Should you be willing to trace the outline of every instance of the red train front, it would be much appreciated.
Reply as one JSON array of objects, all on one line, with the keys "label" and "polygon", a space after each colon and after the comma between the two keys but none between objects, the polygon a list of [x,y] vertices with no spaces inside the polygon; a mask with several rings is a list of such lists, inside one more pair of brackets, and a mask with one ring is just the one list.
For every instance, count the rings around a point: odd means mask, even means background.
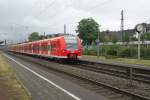
[{"label": "red train front", "polygon": [[56,37],[54,38],[48,39],[37,41],[25,43],[18,44],[12,45],[10,46],[9,50],[15,52],[23,53],[27,54],[40,56],[47,57],[59,58],[68,59],[79,59],[77,58],[81,57],[82,53],[82,48],[80,39],[76,36],[69,35],[65,35],[63,36]]},{"label": "red train front", "polygon": [[62,53],[61,51],[62,56],[64,56],[70,59],[78,59],[76,58],[81,57],[82,51],[81,43],[79,38],[76,36],[64,36],[64,40],[63,38],[64,41],[62,43]]},{"label": "red train front", "polygon": [[50,49],[50,53],[49,51],[50,56],[58,58],[63,58],[67,59],[65,58],[74,59],[78,59],[76,58],[81,57],[82,53],[82,48],[80,40],[77,36],[73,36],[67,35],[66,36],[62,36],[50,39],[50,43],[49,41],[50,45],[49,47]]}]

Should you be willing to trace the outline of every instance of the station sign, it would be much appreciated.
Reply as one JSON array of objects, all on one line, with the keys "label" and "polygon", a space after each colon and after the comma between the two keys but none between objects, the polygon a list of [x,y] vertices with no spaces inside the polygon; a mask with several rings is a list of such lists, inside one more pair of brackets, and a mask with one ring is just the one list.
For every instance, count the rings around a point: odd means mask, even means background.
[{"label": "station sign", "polygon": [[96,45],[99,46],[100,44],[100,40],[98,39],[96,39]]}]

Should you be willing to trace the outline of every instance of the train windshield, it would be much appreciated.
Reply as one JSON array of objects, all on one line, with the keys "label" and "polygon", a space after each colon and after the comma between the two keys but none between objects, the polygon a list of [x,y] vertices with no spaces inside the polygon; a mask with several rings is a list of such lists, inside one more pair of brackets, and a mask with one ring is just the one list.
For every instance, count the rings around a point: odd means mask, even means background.
[{"label": "train windshield", "polygon": [[65,36],[66,46],[68,50],[74,50],[78,49],[77,42],[77,37],[75,36]]}]

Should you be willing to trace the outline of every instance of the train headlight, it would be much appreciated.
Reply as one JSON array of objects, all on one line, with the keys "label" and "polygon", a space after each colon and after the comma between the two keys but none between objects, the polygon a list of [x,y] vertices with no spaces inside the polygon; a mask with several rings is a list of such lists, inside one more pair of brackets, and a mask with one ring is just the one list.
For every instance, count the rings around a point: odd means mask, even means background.
[{"label": "train headlight", "polygon": [[63,52],[66,52],[68,50],[63,50]]}]

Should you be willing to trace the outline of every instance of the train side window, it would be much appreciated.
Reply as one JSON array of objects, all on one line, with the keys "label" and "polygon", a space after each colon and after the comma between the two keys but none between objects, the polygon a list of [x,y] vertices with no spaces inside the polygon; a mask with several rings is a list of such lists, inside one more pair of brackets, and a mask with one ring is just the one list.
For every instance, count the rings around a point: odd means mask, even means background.
[{"label": "train side window", "polygon": [[48,50],[48,46],[46,44],[45,46],[45,50]]},{"label": "train side window", "polygon": [[51,45],[47,45],[48,52],[49,51],[51,51]]},{"label": "train side window", "polygon": [[47,46],[46,45],[43,46],[45,51],[46,49],[47,51]]},{"label": "train side window", "polygon": [[55,43],[55,49],[58,50],[59,48],[59,43],[58,39]]},{"label": "train side window", "polygon": [[36,50],[36,46],[33,46],[33,50]]},{"label": "train side window", "polygon": [[35,45],[37,46],[33,46],[33,50],[39,50],[39,46]]},{"label": "train side window", "polygon": [[35,46],[33,44],[33,50],[35,50]]},{"label": "train side window", "polygon": [[53,51],[53,44],[51,44],[51,51]]},{"label": "train side window", "polygon": [[39,50],[42,50],[42,45],[39,45]]},{"label": "train side window", "polygon": [[40,50],[43,50],[43,45],[41,45]]},{"label": "train side window", "polygon": [[51,44],[51,51],[55,51],[56,45],[55,44]]},{"label": "train side window", "polygon": [[39,50],[39,46],[36,46],[36,50]]}]

